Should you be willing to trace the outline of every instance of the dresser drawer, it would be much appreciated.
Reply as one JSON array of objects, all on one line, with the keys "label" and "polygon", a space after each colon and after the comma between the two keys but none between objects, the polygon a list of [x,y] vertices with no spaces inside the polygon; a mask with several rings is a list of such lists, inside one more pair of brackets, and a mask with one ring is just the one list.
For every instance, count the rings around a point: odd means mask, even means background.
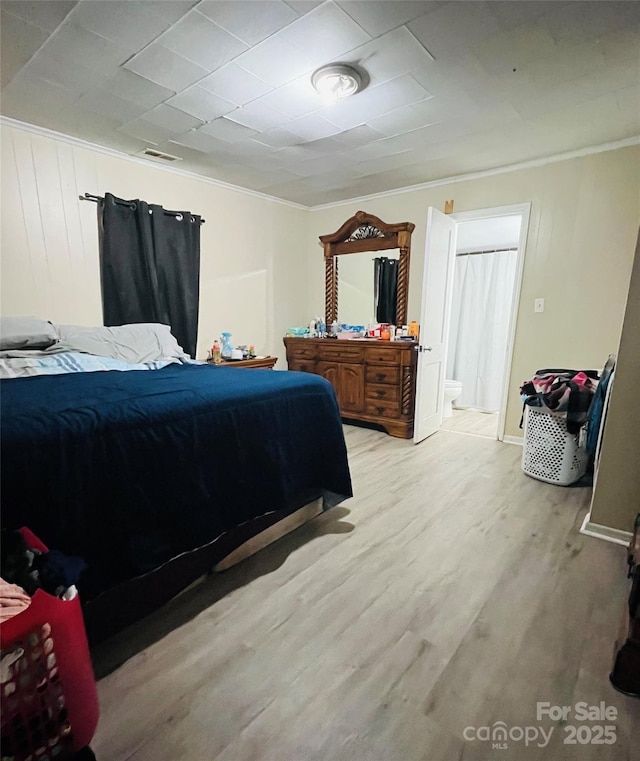
[{"label": "dresser drawer", "polygon": [[325,361],[348,362],[353,362],[358,363],[363,361],[364,357],[364,352],[362,346],[343,346],[344,341],[331,341],[330,345],[318,346],[318,357]]},{"label": "dresser drawer", "polygon": [[288,370],[295,371],[313,373],[316,371],[316,365],[315,361],[311,360],[298,359],[293,357],[289,356],[287,360]]},{"label": "dresser drawer", "polygon": [[400,350],[392,348],[388,348],[376,347],[375,345],[367,348],[367,352],[366,359],[367,363],[374,363],[393,364],[395,365],[400,364]]},{"label": "dresser drawer", "polygon": [[365,413],[386,417],[398,417],[400,410],[399,402],[395,401],[375,400],[367,398],[365,401]]},{"label": "dresser drawer", "polygon": [[398,385],[389,385],[374,383],[367,383],[366,385],[365,394],[368,399],[374,400],[378,399],[386,401],[392,401],[396,402],[399,400],[400,392]]},{"label": "dresser drawer", "polygon": [[287,360],[314,360],[318,354],[317,348],[312,345],[307,346],[303,346],[287,347]]},{"label": "dresser drawer", "polygon": [[379,365],[367,365],[365,378],[368,383],[393,384],[398,384],[400,377],[400,368],[391,366]]}]

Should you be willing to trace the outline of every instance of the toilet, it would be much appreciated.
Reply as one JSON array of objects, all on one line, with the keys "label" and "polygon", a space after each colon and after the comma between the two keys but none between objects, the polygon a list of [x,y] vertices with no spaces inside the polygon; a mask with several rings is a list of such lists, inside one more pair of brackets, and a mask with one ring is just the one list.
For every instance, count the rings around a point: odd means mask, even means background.
[{"label": "toilet", "polygon": [[449,380],[445,380],[443,413],[443,418],[450,417],[453,415],[452,402],[456,400],[460,395],[462,391],[462,384],[455,380]]}]

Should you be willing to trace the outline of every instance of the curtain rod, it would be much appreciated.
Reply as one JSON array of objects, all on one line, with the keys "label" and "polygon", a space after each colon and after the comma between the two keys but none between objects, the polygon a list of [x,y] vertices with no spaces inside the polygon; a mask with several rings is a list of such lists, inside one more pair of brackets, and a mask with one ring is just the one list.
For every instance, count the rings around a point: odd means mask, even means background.
[{"label": "curtain rod", "polygon": [[456,253],[456,257],[465,256],[476,255],[492,253],[511,252],[515,252],[519,249],[516,247],[509,247],[511,248],[500,249],[496,249],[476,251]]},{"label": "curtain rod", "polygon": [[[99,202],[104,201],[104,197],[99,196],[88,193],[85,192],[83,195],[79,195],[79,200],[86,200],[95,202]],[[175,217],[182,216],[183,213],[179,211],[172,211],[163,209],[163,212],[168,215],[175,216]],[[135,203],[121,200],[116,200],[116,203],[127,206],[131,208],[135,208]],[[201,218],[199,223],[203,224],[207,221],[203,218]]]}]

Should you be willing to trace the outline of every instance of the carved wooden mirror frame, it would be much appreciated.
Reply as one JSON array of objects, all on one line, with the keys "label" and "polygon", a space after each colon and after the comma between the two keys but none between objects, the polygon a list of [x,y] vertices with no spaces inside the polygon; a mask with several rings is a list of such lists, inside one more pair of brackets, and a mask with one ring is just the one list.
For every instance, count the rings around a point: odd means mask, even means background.
[{"label": "carved wooden mirror frame", "polygon": [[371,252],[398,248],[400,252],[398,270],[396,320],[398,325],[406,324],[407,317],[409,272],[411,237],[415,224],[408,222],[388,224],[377,217],[359,210],[354,216],[349,218],[335,233],[319,236],[324,247],[325,267],[325,311],[327,328],[337,319],[338,305],[338,266],[337,255],[354,253]]}]

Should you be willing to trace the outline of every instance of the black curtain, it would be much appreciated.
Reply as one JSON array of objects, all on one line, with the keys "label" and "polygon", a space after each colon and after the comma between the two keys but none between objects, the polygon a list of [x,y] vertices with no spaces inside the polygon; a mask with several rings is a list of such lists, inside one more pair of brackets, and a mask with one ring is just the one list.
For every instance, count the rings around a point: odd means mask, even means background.
[{"label": "black curtain", "polygon": [[385,257],[376,257],[374,260],[374,286],[376,310],[376,320],[380,323],[385,323],[396,324],[397,296],[398,260]]},{"label": "black curtain", "polygon": [[169,212],[158,205],[148,204],[142,200],[126,201],[107,193],[99,203],[98,214],[103,315],[105,327],[132,323],[155,322],[169,325],[173,334],[186,353],[195,358],[198,325],[200,257],[200,217],[189,212]]}]

